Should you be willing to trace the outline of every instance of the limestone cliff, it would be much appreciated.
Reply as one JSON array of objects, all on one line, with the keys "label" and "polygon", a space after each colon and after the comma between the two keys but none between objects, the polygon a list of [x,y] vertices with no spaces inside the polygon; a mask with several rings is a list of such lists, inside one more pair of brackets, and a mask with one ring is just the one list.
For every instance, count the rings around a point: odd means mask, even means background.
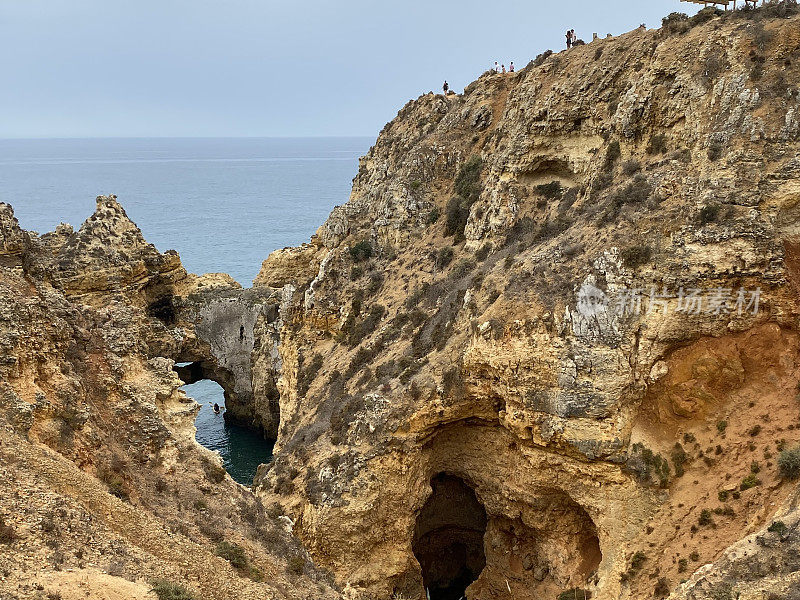
[{"label": "limestone cliff", "polygon": [[194,439],[197,404],[185,395],[166,348],[176,354],[201,344],[191,332],[167,329],[166,322],[175,325],[172,293],[203,289],[212,279],[187,276],[176,253],[161,254],[146,242],[114,197],[99,197],[95,214],[76,233],[66,226],[41,237],[21,230],[9,206],[0,203],[0,478],[0,598],[154,598],[150,585],[157,581],[180,586],[198,598],[337,598],[326,574],[316,568],[287,530],[277,506],[266,507],[248,490],[235,483],[223,470],[219,456],[200,447]]},{"label": "limestone cliff", "polygon": [[[286,513],[315,563],[331,571],[347,599],[438,598],[500,599],[569,598],[787,598],[799,592],[796,471],[786,460],[800,442],[798,299],[800,236],[800,15],[792,2],[760,9],[669,18],[661,30],[642,29],[554,54],[545,53],[514,75],[485,74],[459,95],[425,95],[403,107],[361,162],[350,199],[335,210],[309,243],[268,256],[252,289],[243,290],[223,276],[189,276],[174,254],[161,255],[149,247],[113,198],[99,198],[97,212],[77,233],[64,228],[38,238],[19,229],[8,206],[0,205],[4,361],[1,370],[9,455],[48,457],[88,489],[61,479],[40,484],[36,494],[47,495],[52,486],[81,506],[100,496],[108,528],[135,510],[162,525],[181,515],[172,540],[137,546],[127,525],[119,535],[145,556],[141,573],[158,572],[150,558],[187,543],[188,530],[205,553],[220,534],[204,532],[187,508],[199,490],[213,512],[229,509],[224,533],[247,545],[276,596],[321,597],[335,594],[309,562],[289,590],[259,532],[245,540],[247,514]],[[219,474],[218,465],[191,440],[192,405],[179,392],[173,363],[184,382],[209,377],[223,385],[232,417],[276,438],[276,458],[258,471],[254,496]],[[171,560],[168,573],[202,587],[209,597],[260,593],[262,587],[237,573],[216,584],[191,565]],[[0,547],[22,573],[24,557],[47,553],[44,533],[33,550]],[[127,505],[97,494],[92,474],[128,496]],[[162,503],[153,476],[178,490]],[[22,473],[52,472],[30,457]],[[20,500],[3,491],[4,514]],[[114,453],[136,464],[116,470]]]},{"label": "limestone cliff", "polygon": [[[547,598],[577,587],[603,599],[664,596],[743,537],[769,526],[795,487],[778,473],[777,453],[798,444],[797,353],[798,132],[800,24],[792,6],[783,6],[719,16],[709,11],[691,21],[673,17],[661,31],[640,30],[540,58],[515,75],[484,75],[458,96],[425,95],[405,106],[361,162],[349,202],[334,211],[309,245],[268,258],[256,283],[293,289],[280,337],[280,453],[257,477],[261,497],[280,502],[297,518],[296,530],[317,558],[356,594],[421,598],[424,588],[470,583],[467,598]],[[778,593],[794,579],[777,578],[758,589]],[[700,586],[692,597],[712,597]]]}]

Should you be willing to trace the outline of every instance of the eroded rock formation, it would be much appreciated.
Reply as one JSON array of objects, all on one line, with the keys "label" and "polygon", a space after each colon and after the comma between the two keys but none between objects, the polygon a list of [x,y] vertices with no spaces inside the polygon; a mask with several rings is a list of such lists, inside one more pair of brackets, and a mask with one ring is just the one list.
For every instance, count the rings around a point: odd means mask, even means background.
[{"label": "eroded rock formation", "polygon": [[[225,276],[189,276],[175,254],[160,254],[147,244],[113,198],[98,199],[98,211],[77,233],[63,227],[38,239],[18,228],[8,207],[0,205],[4,306],[3,404],[16,447],[54,448],[75,467],[76,478],[99,474],[104,451],[143,458],[119,486],[165,523],[192,495],[156,509],[147,478],[156,473],[187,482],[219,467],[191,441],[192,405],[178,393],[174,362],[184,381],[210,377],[223,385],[233,418],[276,438],[276,456],[255,478],[257,501],[293,518],[295,532],[317,563],[332,572],[345,598],[371,599],[460,597],[476,600],[555,598],[565,591],[599,598],[742,598],[789,597],[798,590],[797,485],[777,467],[779,454],[800,444],[798,305],[800,229],[800,128],[800,15],[787,3],[761,10],[670,20],[662,30],[641,30],[539,58],[514,75],[484,75],[457,96],[424,95],[403,108],[361,162],[350,200],[336,209],[309,243],[268,256],[252,289],[242,289]],[[227,536],[256,504],[254,496],[224,478],[207,493],[234,500]],[[299,597],[318,597],[309,591],[311,566],[297,581]],[[128,446],[110,434],[122,417]],[[319,578],[319,598],[332,593]]]}]

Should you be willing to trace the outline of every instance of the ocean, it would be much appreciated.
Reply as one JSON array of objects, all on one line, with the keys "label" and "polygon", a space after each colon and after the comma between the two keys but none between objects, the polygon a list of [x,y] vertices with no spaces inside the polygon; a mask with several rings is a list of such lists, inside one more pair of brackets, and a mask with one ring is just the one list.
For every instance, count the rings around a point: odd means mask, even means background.
[{"label": "ocean", "polygon": [[[138,224],[147,239],[161,251],[177,249],[187,270],[195,273],[226,272],[248,288],[266,257],[275,249],[302,244],[310,238],[335,205],[346,203],[358,165],[358,157],[367,152],[371,138],[236,138],[232,139],[158,138],[112,139],[0,140],[0,202],[10,202],[22,227],[42,233],[53,230],[61,221],[77,227],[94,211],[96,195],[116,194],[131,219]],[[196,422],[198,442],[220,453],[229,472],[238,482],[249,485],[259,463],[269,460],[272,448],[255,433],[226,425],[211,409],[209,401],[224,405],[221,388],[211,381],[202,381],[185,388],[202,406]]]}]

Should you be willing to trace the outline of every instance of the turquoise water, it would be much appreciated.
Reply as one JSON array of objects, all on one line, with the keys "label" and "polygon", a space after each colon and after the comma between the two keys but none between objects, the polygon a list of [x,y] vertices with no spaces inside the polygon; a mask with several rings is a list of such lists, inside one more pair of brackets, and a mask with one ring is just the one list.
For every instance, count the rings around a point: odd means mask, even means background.
[{"label": "turquoise water", "polygon": [[[258,272],[261,263],[273,250],[306,242],[336,205],[347,201],[360,156],[368,150],[371,140],[364,138],[270,139],[156,139],[34,140],[0,140],[0,201],[11,203],[22,227],[43,233],[66,221],[77,228],[94,210],[96,195],[116,193],[129,215],[142,230],[146,238],[161,250],[177,249],[187,270],[197,273],[226,272],[247,287]],[[231,476],[242,484],[250,484],[259,463],[268,461],[273,447],[255,432],[225,424],[221,415],[215,415],[209,402],[225,405],[221,389],[215,382],[201,381],[184,389],[202,405],[196,421],[197,441],[220,454]]]},{"label": "turquoise water", "polygon": [[217,402],[224,411],[224,400],[222,388],[214,381],[205,380],[183,387],[187,394],[198,402],[201,407],[195,422],[197,429],[196,440],[207,448],[219,452],[223,459],[223,464],[233,479],[244,485],[250,485],[257,468],[260,464],[268,462],[272,456],[273,444],[265,440],[259,433],[240,427],[226,423],[222,413],[216,414],[213,409],[213,404]]}]

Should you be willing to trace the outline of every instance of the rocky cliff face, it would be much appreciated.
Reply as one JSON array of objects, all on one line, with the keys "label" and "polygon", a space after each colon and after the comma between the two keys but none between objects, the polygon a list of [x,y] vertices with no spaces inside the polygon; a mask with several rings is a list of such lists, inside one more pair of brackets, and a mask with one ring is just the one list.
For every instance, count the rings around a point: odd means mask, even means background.
[{"label": "rocky cliff face", "polygon": [[[181,517],[166,548],[185,543],[186,528],[206,553],[209,544],[234,535],[248,549],[278,595],[321,598],[333,593],[309,563],[288,589],[261,531],[246,539],[248,516],[266,507],[295,519],[294,531],[318,564],[332,571],[346,598],[421,598],[523,599],[591,596],[595,598],[788,598],[797,593],[797,489],[783,459],[800,443],[798,285],[800,17],[790,4],[752,11],[669,20],[661,31],[640,30],[539,58],[515,75],[484,75],[460,95],[420,97],[402,109],[361,162],[349,202],[335,210],[308,245],[276,252],[266,260],[252,290],[242,290],[225,276],[188,276],[175,255],[154,252],[112,197],[98,199],[98,212],[76,233],[63,228],[39,239],[18,229],[9,207],[0,206],[5,307],[3,380],[9,447],[64,463],[89,491],[78,497],[60,478],[57,490],[85,507],[101,480],[128,495],[130,506],[106,499],[105,506],[135,510],[162,524]],[[212,378],[224,387],[233,417],[276,438],[276,458],[256,476],[255,497],[219,474],[218,464],[191,441],[192,406],[179,392],[174,362],[183,381]],[[261,593],[262,586],[234,573],[215,585],[190,565],[169,561],[169,572],[207,589],[209,597]],[[223,532],[204,532],[186,506],[197,505],[198,489],[210,510],[228,515]],[[160,504],[153,477],[161,477],[175,498]],[[115,470],[114,453],[136,464]],[[138,546],[137,552],[160,557],[154,546]],[[14,548],[11,557],[30,556],[24,548]],[[30,475],[46,467],[26,462]],[[158,570],[147,559],[141,573]],[[111,435],[122,423],[126,436]]]},{"label": "rocky cliff face", "polygon": [[180,291],[189,298],[222,278],[188,276],[175,253],[160,254],[147,243],[113,197],[100,197],[95,214],[76,233],[66,226],[41,238],[21,230],[8,204],[0,205],[0,477],[0,598],[153,598],[151,582],[162,579],[203,598],[334,598],[339,596],[286,529],[277,507],[265,507],[251,492],[228,478],[217,455],[200,447],[194,439],[197,404],[180,390],[182,383],[173,369],[172,355],[196,352],[213,360],[208,342],[178,324],[174,298]]},{"label": "rocky cliff face", "polygon": [[[424,588],[469,586],[467,598],[541,598],[579,587],[602,599],[665,595],[744,536],[769,525],[794,488],[778,473],[777,452],[798,443],[796,254],[798,205],[798,16],[776,17],[774,11],[709,17],[705,23],[674,20],[662,31],[639,30],[540,59],[513,76],[484,75],[458,96],[425,95],[403,108],[362,161],[349,203],[335,209],[310,245],[266,260],[256,284],[296,288],[281,335],[279,455],[257,478],[262,498],[281,502],[298,520],[296,530],[318,558],[354,589],[379,597],[421,597]],[[446,502],[470,506],[472,493],[480,509],[459,515]],[[688,593],[712,598],[696,585]]]}]

